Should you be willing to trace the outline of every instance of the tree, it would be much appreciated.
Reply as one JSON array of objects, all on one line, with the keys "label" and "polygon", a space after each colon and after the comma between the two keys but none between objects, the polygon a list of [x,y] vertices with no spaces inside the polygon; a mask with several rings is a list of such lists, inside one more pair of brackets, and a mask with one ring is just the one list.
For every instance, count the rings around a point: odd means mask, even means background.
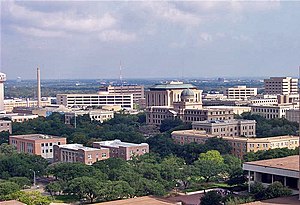
[{"label": "tree", "polygon": [[246,179],[245,175],[244,175],[242,167],[242,163],[241,159],[238,158],[233,156],[234,155],[225,155],[223,156],[224,160],[225,168],[229,178],[230,179],[226,182],[230,185],[241,184],[245,183]]},{"label": "tree", "polygon": [[288,196],[292,194],[291,190],[284,186],[279,182],[277,181],[273,183],[266,188],[265,193],[265,198],[267,199],[279,197],[286,196]]},{"label": "tree", "polygon": [[20,189],[19,185],[13,182],[5,181],[7,182],[4,182],[0,183],[0,199],[5,199],[3,198],[7,196],[7,195],[11,194],[20,190]]},{"label": "tree", "polygon": [[9,178],[9,181],[13,182],[19,185],[19,187],[23,189],[27,187],[30,187],[31,185],[31,181],[26,177],[11,177],[13,178]]},{"label": "tree", "polygon": [[19,191],[10,195],[10,199],[18,200],[19,201],[24,203],[28,205],[48,205],[52,202],[51,201],[47,196],[43,196],[40,192],[36,191],[28,192]]},{"label": "tree", "polygon": [[222,205],[221,200],[222,202],[222,196],[215,191],[210,191],[206,193],[200,200],[201,200],[200,205]]},{"label": "tree", "polygon": [[231,145],[226,141],[221,138],[213,137],[214,138],[209,138],[205,143],[205,145],[207,150],[215,150],[219,151],[222,155],[225,154],[230,154],[232,149]]},{"label": "tree", "polygon": [[206,182],[209,182],[210,179],[217,176],[225,171],[224,159],[223,158],[218,151],[214,150],[212,150],[205,153],[201,153],[198,160],[196,161],[195,162],[195,168],[199,175],[205,178]]},{"label": "tree", "polygon": [[163,132],[169,131],[170,130],[178,126],[183,125],[184,125],[183,121],[180,119],[179,118],[171,119],[165,118],[167,119],[162,120],[160,127],[160,131]]},{"label": "tree", "polygon": [[0,143],[0,154],[6,155],[9,156],[13,154],[17,153],[17,152],[16,148],[12,145],[10,145],[6,143],[2,143],[1,145]]},{"label": "tree", "polygon": [[56,195],[56,193],[60,193],[62,190],[61,184],[58,182],[50,182],[50,183],[46,185],[45,190],[45,191],[49,192],[51,196]]}]

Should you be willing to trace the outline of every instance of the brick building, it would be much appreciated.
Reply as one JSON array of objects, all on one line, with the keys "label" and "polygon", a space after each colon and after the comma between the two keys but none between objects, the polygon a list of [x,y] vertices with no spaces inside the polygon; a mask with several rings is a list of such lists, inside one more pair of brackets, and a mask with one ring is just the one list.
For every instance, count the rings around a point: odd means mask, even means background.
[{"label": "brick building", "polygon": [[66,138],[65,138],[54,136],[39,134],[30,134],[28,135],[17,135],[9,136],[9,144],[10,144],[16,147],[17,151],[23,153],[33,154],[42,156],[44,158],[49,159],[53,158],[53,146],[56,145],[61,145],[66,144]]},{"label": "brick building", "polygon": [[149,145],[146,143],[136,144],[134,143],[122,142],[119,140],[114,140],[110,141],[93,142],[93,147],[102,149],[103,148],[108,148],[109,150],[109,156],[115,158],[122,158],[126,160],[130,160],[133,156],[137,156],[142,155],[149,152]]}]

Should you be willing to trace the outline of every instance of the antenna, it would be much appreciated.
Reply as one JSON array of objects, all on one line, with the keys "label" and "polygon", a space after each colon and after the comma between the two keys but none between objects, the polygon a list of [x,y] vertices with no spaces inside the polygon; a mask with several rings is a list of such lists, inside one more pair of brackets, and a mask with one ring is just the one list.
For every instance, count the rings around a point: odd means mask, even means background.
[{"label": "antenna", "polygon": [[120,59],[119,70],[119,79],[121,86],[123,84],[122,75],[122,66],[121,61]]}]

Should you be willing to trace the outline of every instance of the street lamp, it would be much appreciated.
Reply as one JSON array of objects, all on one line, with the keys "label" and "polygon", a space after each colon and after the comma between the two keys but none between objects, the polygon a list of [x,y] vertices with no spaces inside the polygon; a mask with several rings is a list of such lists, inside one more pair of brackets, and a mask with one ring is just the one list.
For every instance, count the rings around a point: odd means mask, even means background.
[{"label": "street lamp", "polygon": [[33,170],[31,169],[29,170],[33,172],[33,186],[36,187],[36,172]]}]

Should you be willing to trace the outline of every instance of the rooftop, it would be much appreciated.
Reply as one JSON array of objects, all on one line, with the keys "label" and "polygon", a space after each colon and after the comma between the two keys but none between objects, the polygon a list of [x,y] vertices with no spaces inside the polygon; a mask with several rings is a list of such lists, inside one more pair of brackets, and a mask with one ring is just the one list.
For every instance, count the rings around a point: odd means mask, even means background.
[{"label": "rooftop", "polygon": [[62,137],[54,136],[50,135],[40,134],[30,134],[26,135],[13,135],[9,137],[12,137],[20,139],[34,140],[38,140],[53,139],[53,138],[60,139],[65,139]]},{"label": "rooftop", "polygon": [[150,90],[160,90],[177,89],[196,89],[197,87],[191,84],[186,84],[182,82],[175,82],[171,81],[173,82],[161,84],[157,84],[150,87]]},{"label": "rooftop", "polygon": [[300,203],[298,199],[298,196],[290,196],[288,197],[283,197],[271,199],[262,201],[258,201],[244,204],[245,205],[299,205]]},{"label": "rooftop", "polygon": [[95,205],[130,205],[134,204],[141,205],[168,205],[177,204],[174,202],[169,202],[168,200],[156,197],[150,196],[144,196],[142,197],[132,198],[128,199],[112,201],[108,202],[98,203]]},{"label": "rooftop", "polygon": [[104,146],[115,147],[117,148],[121,146],[122,147],[131,147],[145,145],[143,146],[148,145],[147,143],[143,143],[139,144],[133,143],[123,142],[117,139],[115,140],[109,141],[93,142],[99,144],[100,146]]},{"label": "rooftop", "polygon": [[204,124],[211,123],[216,124],[231,123],[243,122],[247,123],[251,123],[255,122],[255,120],[251,120],[239,119],[234,119],[230,120],[213,120],[197,121],[196,121],[191,124]]},{"label": "rooftop", "polygon": [[[96,148],[86,147],[81,144],[66,144],[64,145],[58,145],[59,148],[62,148],[74,150],[76,151],[80,149],[86,151],[96,151],[101,149]],[[103,149],[107,149],[105,148],[100,148]]]},{"label": "rooftop", "polygon": [[289,170],[294,171],[299,171],[299,155],[294,155],[289,157],[279,158],[274,159],[262,160],[258,161],[246,162],[244,164],[260,166],[272,168]]}]

